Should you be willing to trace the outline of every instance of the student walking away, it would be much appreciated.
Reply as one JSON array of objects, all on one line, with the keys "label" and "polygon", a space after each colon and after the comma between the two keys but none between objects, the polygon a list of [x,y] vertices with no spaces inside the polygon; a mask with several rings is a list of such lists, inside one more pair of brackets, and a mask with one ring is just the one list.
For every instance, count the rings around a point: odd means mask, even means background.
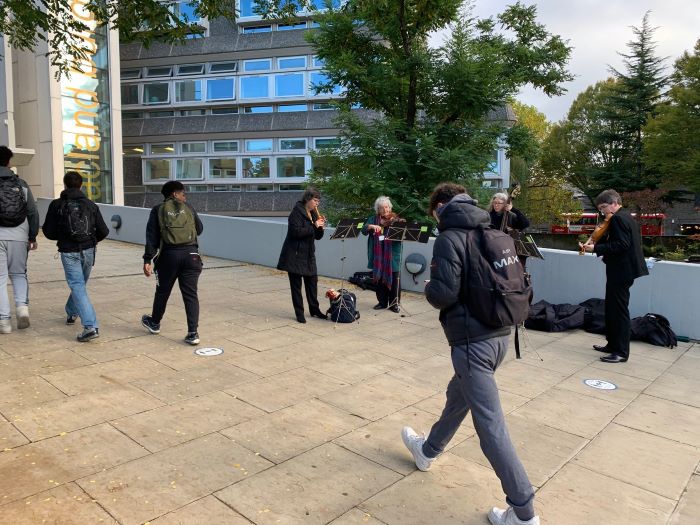
[{"label": "student walking away", "polygon": [[31,191],[26,182],[18,177],[10,168],[10,160],[14,153],[5,146],[0,146],[0,334],[7,334],[12,332],[11,317],[11,306],[7,289],[8,280],[12,282],[18,329],[30,327],[27,270],[28,251],[37,249],[36,237],[39,229],[39,217],[35,201]]},{"label": "student walking away", "polygon": [[59,197],[50,203],[42,229],[45,236],[51,240],[56,240],[70,293],[65,308],[67,325],[74,325],[79,317],[84,330],[77,337],[78,342],[86,342],[99,337],[99,325],[95,311],[87,292],[87,283],[95,260],[97,243],[106,238],[109,232],[97,205],[88,199],[81,189],[83,182],[82,176],[76,171],[69,171],[63,176],[64,188]]},{"label": "student walking away", "polygon": [[630,318],[629,309],[630,289],[635,279],[649,274],[643,255],[640,228],[628,210],[622,208],[621,196],[615,190],[609,189],[604,191],[596,198],[595,203],[598,209],[605,217],[605,221],[585,244],[578,243],[584,252],[593,252],[602,259],[606,266],[605,319],[605,330],[607,342],[606,346],[592,345],[595,350],[608,354],[600,358],[602,362],[615,363],[625,362],[629,359],[630,349]]},{"label": "student walking away", "polygon": [[[444,183],[437,186],[431,195],[429,211],[437,218],[440,234],[435,241],[431,269],[431,277],[425,288],[426,299],[440,311],[440,320],[450,345],[454,375],[447,386],[445,407],[438,421],[433,425],[427,438],[417,434],[411,427],[403,427],[402,438],[420,470],[427,471],[446,447],[470,410],[482,450],[501,482],[508,505],[507,509],[493,508],[487,515],[492,525],[538,525],[540,520],[534,511],[534,490],[511,441],[505,422],[494,374],[507,352],[510,327],[500,319],[488,317],[495,311],[502,315],[517,313],[510,320],[516,322],[526,316],[530,288],[524,279],[522,267],[514,253],[515,249],[512,239],[501,231],[489,229],[489,213],[479,208],[459,184]],[[496,273],[521,294],[514,310],[511,301],[517,297],[508,298],[483,285],[483,274],[493,267],[500,268]],[[496,256],[500,265],[493,265]]]},{"label": "student walking away", "polygon": [[197,287],[203,264],[198,251],[198,237],[203,231],[202,223],[193,207],[186,203],[186,196],[184,185],[178,181],[167,181],[160,190],[164,197],[164,202],[152,208],[147,225],[143,272],[147,278],[154,272],[156,276],[156,288],[151,315],[142,315],[142,325],[153,334],[160,333],[160,326],[172,288],[177,280],[183,299],[187,320],[187,332],[185,342],[192,345],[198,345],[200,340],[198,332],[199,306]]},{"label": "student walking away", "polygon": [[309,309],[310,315],[323,319],[327,319],[326,315],[321,311],[317,297],[317,289],[318,281],[315,254],[315,240],[320,240],[324,234],[325,218],[319,213],[320,193],[314,188],[310,187],[305,190],[301,201],[297,202],[288,218],[288,228],[278,262],[277,269],[288,272],[293,306],[297,321],[301,323],[306,323],[301,288],[303,278],[306,297]]}]

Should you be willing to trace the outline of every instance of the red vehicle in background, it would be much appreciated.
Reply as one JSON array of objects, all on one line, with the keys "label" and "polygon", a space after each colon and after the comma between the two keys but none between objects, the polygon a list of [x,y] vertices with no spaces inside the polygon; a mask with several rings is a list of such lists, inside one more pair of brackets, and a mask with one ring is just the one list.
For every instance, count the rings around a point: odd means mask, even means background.
[{"label": "red vehicle in background", "polygon": [[[602,220],[602,216],[598,213],[582,212],[584,213],[564,213],[560,215],[560,221],[556,224],[551,224],[550,231],[553,234],[578,234],[589,235],[593,233],[598,222]],[[639,214],[633,213],[632,215],[640,224],[641,234],[644,236],[659,236],[663,235],[663,222],[666,217],[664,213],[647,213]]]}]

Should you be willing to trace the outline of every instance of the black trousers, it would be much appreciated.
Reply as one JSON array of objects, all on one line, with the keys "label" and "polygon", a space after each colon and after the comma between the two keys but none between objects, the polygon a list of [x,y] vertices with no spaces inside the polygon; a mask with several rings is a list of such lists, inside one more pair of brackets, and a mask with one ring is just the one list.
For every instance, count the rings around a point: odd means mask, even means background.
[{"label": "black trousers", "polygon": [[183,299],[187,320],[188,332],[196,332],[198,328],[199,310],[199,304],[197,292],[198,280],[201,273],[203,264],[196,246],[185,246],[162,250],[155,261],[155,271],[157,283],[151,316],[154,322],[159,323],[164,315],[169,297],[176,280],[177,280]]},{"label": "black trousers", "polygon": [[307,276],[303,276],[299,274],[292,273],[288,273],[292,299],[295,315],[299,317],[304,315],[304,307],[301,290],[302,278],[304,283],[305,293],[310,313],[320,312],[319,303],[317,297],[317,291],[318,279],[317,275]]},{"label": "black trousers", "polygon": [[628,359],[630,350],[630,318],[629,309],[630,289],[634,280],[621,281],[614,279],[607,278],[606,283],[605,306],[605,319],[607,346],[616,353]]},{"label": "black trousers", "polygon": [[387,288],[384,283],[380,282],[377,283],[376,295],[378,303],[385,307],[396,305],[400,302],[400,293],[399,280],[394,272],[391,289]]}]

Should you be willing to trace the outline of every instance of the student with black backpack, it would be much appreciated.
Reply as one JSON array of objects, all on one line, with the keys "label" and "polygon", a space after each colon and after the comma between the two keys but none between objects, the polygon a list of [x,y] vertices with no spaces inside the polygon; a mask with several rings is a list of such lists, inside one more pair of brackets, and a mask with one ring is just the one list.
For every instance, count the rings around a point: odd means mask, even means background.
[{"label": "student with black backpack", "polygon": [[185,185],[178,181],[167,181],[160,190],[166,200],[152,208],[147,225],[143,272],[146,277],[156,273],[156,289],[151,315],[142,315],[142,325],[153,334],[160,333],[160,323],[166,309],[167,301],[177,279],[183,299],[187,320],[187,334],[184,340],[187,344],[196,345],[200,342],[198,331],[199,305],[197,291],[198,281],[203,265],[198,250],[198,236],[203,232],[203,225],[193,207],[186,203]]},{"label": "student with black backpack", "polygon": [[69,171],[64,176],[63,180],[65,188],[61,193],[59,198],[50,203],[42,229],[45,236],[51,240],[56,240],[70,293],[65,308],[67,325],[74,325],[79,316],[84,330],[77,337],[78,342],[86,342],[99,337],[99,325],[94,308],[87,293],[87,284],[95,259],[97,243],[106,238],[109,232],[97,205],[88,199],[81,189],[83,182],[82,176],[76,171]]},{"label": "student with black backpack", "polygon": [[27,264],[28,251],[37,249],[36,237],[39,227],[39,216],[32,193],[26,182],[18,177],[9,167],[13,153],[7,146],[0,146],[0,334],[11,333],[11,306],[7,292],[8,279],[12,281],[17,320],[17,328],[22,329],[29,327]]},{"label": "student with black backpack", "polygon": [[534,490],[508,434],[494,376],[495,371],[505,358],[511,326],[526,319],[531,290],[515,250],[513,239],[502,231],[489,228],[489,213],[479,208],[460,185],[445,182],[437,186],[431,195],[429,212],[436,217],[440,234],[434,244],[430,281],[426,284],[425,293],[429,303],[440,310],[440,320],[450,345],[454,375],[447,386],[446,403],[440,418],[432,427],[427,437],[420,436],[409,426],[402,429],[402,440],[411,453],[418,468],[426,472],[443,451],[470,411],[484,453],[500,480],[509,506],[505,509],[492,508],[487,517],[493,525],[539,525],[539,518],[534,511]]}]

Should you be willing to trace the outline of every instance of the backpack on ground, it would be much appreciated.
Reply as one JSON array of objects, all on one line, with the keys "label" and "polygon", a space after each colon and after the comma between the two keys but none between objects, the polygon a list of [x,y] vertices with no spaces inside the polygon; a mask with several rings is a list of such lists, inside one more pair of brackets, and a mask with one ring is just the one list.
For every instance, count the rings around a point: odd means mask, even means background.
[{"label": "backpack on ground", "polygon": [[529,276],[525,272],[516,252],[514,241],[509,235],[499,230],[490,228],[484,229],[468,230],[466,237],[466,248],[469,259],[465,285],[462,290],[466,296],[464,301],[472,315],[483,324],[493,327],[502,327],[516,325],[527,319],[532,293]]},{"label": "backpack on ground", "polygon": [[356,272],[350,277],[348,279],[349,282],[359,287],[363,290],[369,290],[376,291],[377,287],[377,283],[373,281],[373,271],[368,271],[366,272]]},{"label": "backpack on ground", "polygon": [[169,198],[160,206],[159,213],[159,221],[161,240],[163,244],[172,245],[184,245],[195,244],[197,241],[197,236],[194,215],[190,208],[184,203],[180,202],[173,198]]},{"label": "backpack on ground", "polygon": [[66,199],[61,205],[59,213],[61,217],[61,227],[66,235],[73,241],[79,243],[83,243],[94,239],[96,230],[95,213],[91,205],[91,202],[86,199]]},{"label": "backpack on ground", "polygon": [[336,299],[330,300],[330,306],[327,312],[331,321],[339,323],[351,323],[360,318],[360,314],[357,310],[357,302],[355,294],[345,289],[338,290],[339,295]]},{"label": "backpack on ground", "polygon": [[0,227],[15,227],[21,225],[27,217],[28,212],[27,207],[27,203],[24,190],[18,177],[13,176],[11,177],[0,177]]},{"label": "backpack on ground", "polygon": [[600,334],[605,334],[606,327],[605,322],[605,300],[598,298],[590,298],[578,304],[585,308],[584,323],[583,328],[586,332]]},{"label": "backpack on ground", "polygon": [[673,348],[678,345],[676,335],[671,328],[667,318],[659,314],[652,313],[648,313],[643,316],[631,319],[630,330],[631,339],[643,341],[653,345]]}]

